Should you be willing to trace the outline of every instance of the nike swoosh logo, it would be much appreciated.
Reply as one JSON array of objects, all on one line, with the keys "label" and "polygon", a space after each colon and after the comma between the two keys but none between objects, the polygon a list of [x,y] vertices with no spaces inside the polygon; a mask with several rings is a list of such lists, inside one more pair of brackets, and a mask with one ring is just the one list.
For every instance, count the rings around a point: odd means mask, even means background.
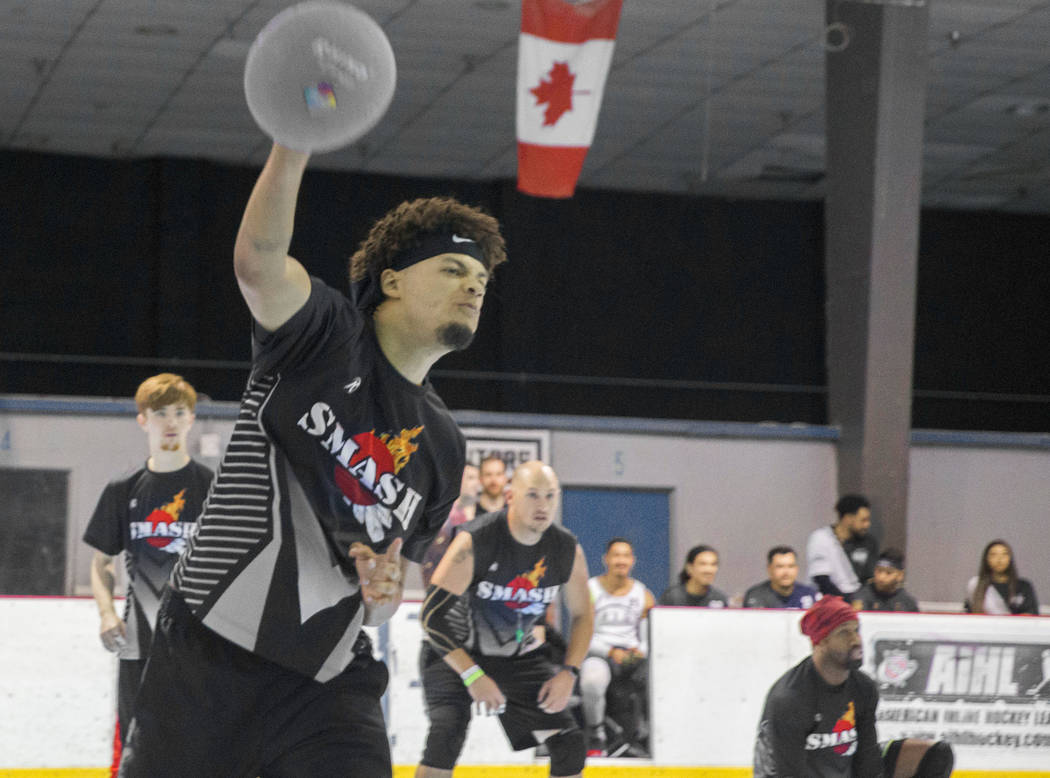
[{"label": "nike swoosh logo", "polygon": [[453,243],[464,243],[468,242],[472,243],[476,242],[472,239],[453,234],[452,239]]}]

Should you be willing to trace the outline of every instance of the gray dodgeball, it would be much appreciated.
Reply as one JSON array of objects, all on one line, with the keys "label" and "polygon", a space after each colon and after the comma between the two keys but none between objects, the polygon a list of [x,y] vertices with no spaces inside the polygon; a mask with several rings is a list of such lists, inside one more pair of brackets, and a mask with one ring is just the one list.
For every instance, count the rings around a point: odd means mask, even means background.
[{"label": "gray dodgeball", "polygon": [[304,152],[325,152],[349,145],[375,126],[388,109],[396,87],[396,65],[393,51],[382,28],[364,12],[348,4],[326,0],[311,0],[289,7],[275,16],[257,36],[248,53],[244,78],[245,94],[251,114],[262,130],[279,144]]}]

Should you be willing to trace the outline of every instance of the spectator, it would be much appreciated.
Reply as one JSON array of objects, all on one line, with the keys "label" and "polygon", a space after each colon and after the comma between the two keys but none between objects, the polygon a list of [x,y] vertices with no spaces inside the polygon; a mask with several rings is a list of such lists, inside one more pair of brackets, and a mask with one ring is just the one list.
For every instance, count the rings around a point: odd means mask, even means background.
[{"label": "spectator", "polygon": [[453,536],[456,527],[475,518],[480,488],[479,468],[473,464],[467,463],[464,468],[459,496],[453,505],[448,518],[441,527],[437,536],[425,552],[421,569],[424,590],[430,584],[430,580],[436,566],[444,554]]},{"label": "spectator", "polygon": [[480,465],[481,494],[479,501],[480,513],[500,512],[505,506],[505,489],[508,481],[506,463],[498,455],[488,455],[481,460]]},{"label": "spectator", "polygon": [[636,694],[644,694],[647,687],[648,670],[646,618],[655,601],[652,594],[641,582],[629,577],[636,561],[631,542],[617,536],[608,542],[603,559],[605,574],[589,578],[588,585],[595,612],[594,630],[587,656],[581,668],[580,685],[587,728],[589,756],[605,756],[607,741],[604,726],[606,711],[606,694],[612,681],[634,684]]},{"label": "spectator", "polygon": [[679,574],[679,584],[671,586],[663,592],[659,599],[660,605],[724,608],[730,605],[726,594],[712,585],[720,565],[718,553],[713,547],[706,545],[696,545],[688,552],[683,570]]},{"label": "spectator", "polygon": [[768,579],[749,588],[744,596],[744,608],[796,608],[807,609],[821,596],[816,590],[803,584],[797,583],[798,565],[796,553],[790,546],[779,545],[770,549],[767,554],[767,565]]},{"label": "spectator", "polygon": [[888,548],[881,552],[875,566],[873,580],[862,587],[854,596],[852,604],[856,610],[880,611],[919,612],[917,600],[903,588],[904,574],[904,555],[896,549]]},{"label": "spectator", "polygon": [[1035,591],[1030,581],[1019,577],[1012,550],[1007,542],[1001,539],[995,539],[988,544],[983,551],[978,575],[970,579],[967,585],[967,597],[964,605],[966,612],[1008,615],[1015,614],[1027,614],[1038,615],[1039,609]]},{"label": "spectator", "polygon": [[807,572],[814,586],[823,594],[837,595],[849,600],[873,574],[878,547],[876,540],[868,534],[871,522],[870,504],[864,496],[853,494],[841,496],[835,506],[838,517],[836,524],[818,529],[811,533],[807,542]]}]

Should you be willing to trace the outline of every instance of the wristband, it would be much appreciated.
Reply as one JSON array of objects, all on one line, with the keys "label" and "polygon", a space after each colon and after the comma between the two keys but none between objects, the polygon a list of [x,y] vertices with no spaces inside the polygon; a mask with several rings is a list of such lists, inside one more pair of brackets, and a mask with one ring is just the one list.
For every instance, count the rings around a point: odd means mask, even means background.
[{"label": "wristband", "polygon": [[470,686],[481,677],[485,675],[485,673],[476,663],[464,671],[460,673],[461,680],[466,688]]},{"label": "wristband", "polygon": [[570,672],[577,680],[580,676],[580,668],[570,664],[563,664],[562,669]]}]

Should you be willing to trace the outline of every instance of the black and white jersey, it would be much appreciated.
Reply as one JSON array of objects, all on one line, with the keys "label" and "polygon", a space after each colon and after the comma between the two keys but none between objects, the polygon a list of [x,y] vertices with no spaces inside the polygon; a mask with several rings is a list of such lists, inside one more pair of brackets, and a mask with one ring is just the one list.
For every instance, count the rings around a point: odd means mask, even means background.
[{"label": "black and white jersey", "polygon": [[855,776],[882,777],[882,763],[876,735],[875,714],[879,695],[875,682],[860,671],[851,671],[846,681],[838,686],[829,685],[818,673],[810,656],[777,679],[769,690],[759,725],[754,752],[754,778],[848,778]]},{"label": "black and white jersey", "polygon": [[127,640],[119,655],[121,659],[147,659],[163,588],[168,581],[176,561],[192,534],[213,477],[212,470],[193,460],[177,471],[158,473],[143,467],[127,477],[112,481],[104,489],[83,536],[85,542],[105,554],[116,557],[123,550],[127,584],[124,619],[126,623]]},{"label": "black and white jersey", "polygon": [[555,601],[562,585],[569,580],[575,558],[576,538],[570,531],[556,524],[550,526],[535,545],[522,545],[511,536],[506,510],[496,513],[486,514],[462,525],[458,531],[471,533],[473,543],[474,571],[472,582],[465,595],[468,601],[470,632],[467,644],[468,651],[488,656],[515,656],[531,651],[542,645],[533,634],[533,627],[543,619],[547,607]]},{"label": "black and white jersey", "polygon": [[341,294],[312,277],[310,298],[290,320],[271,334],[256,326],[252,370],[232,435],[193,542],[176,567],[173,586],[206,627],[265,658],[325,682],[348,666],[363,617],[357,574],[347,551],[358,540],[381,552],[396,538],[404,537],[403,556],[417,562],[447,516],[458,491],[465,460],[465,439],[428,381],[421,386],[406,380],[386,359],[376,341],[372,323]]}]

